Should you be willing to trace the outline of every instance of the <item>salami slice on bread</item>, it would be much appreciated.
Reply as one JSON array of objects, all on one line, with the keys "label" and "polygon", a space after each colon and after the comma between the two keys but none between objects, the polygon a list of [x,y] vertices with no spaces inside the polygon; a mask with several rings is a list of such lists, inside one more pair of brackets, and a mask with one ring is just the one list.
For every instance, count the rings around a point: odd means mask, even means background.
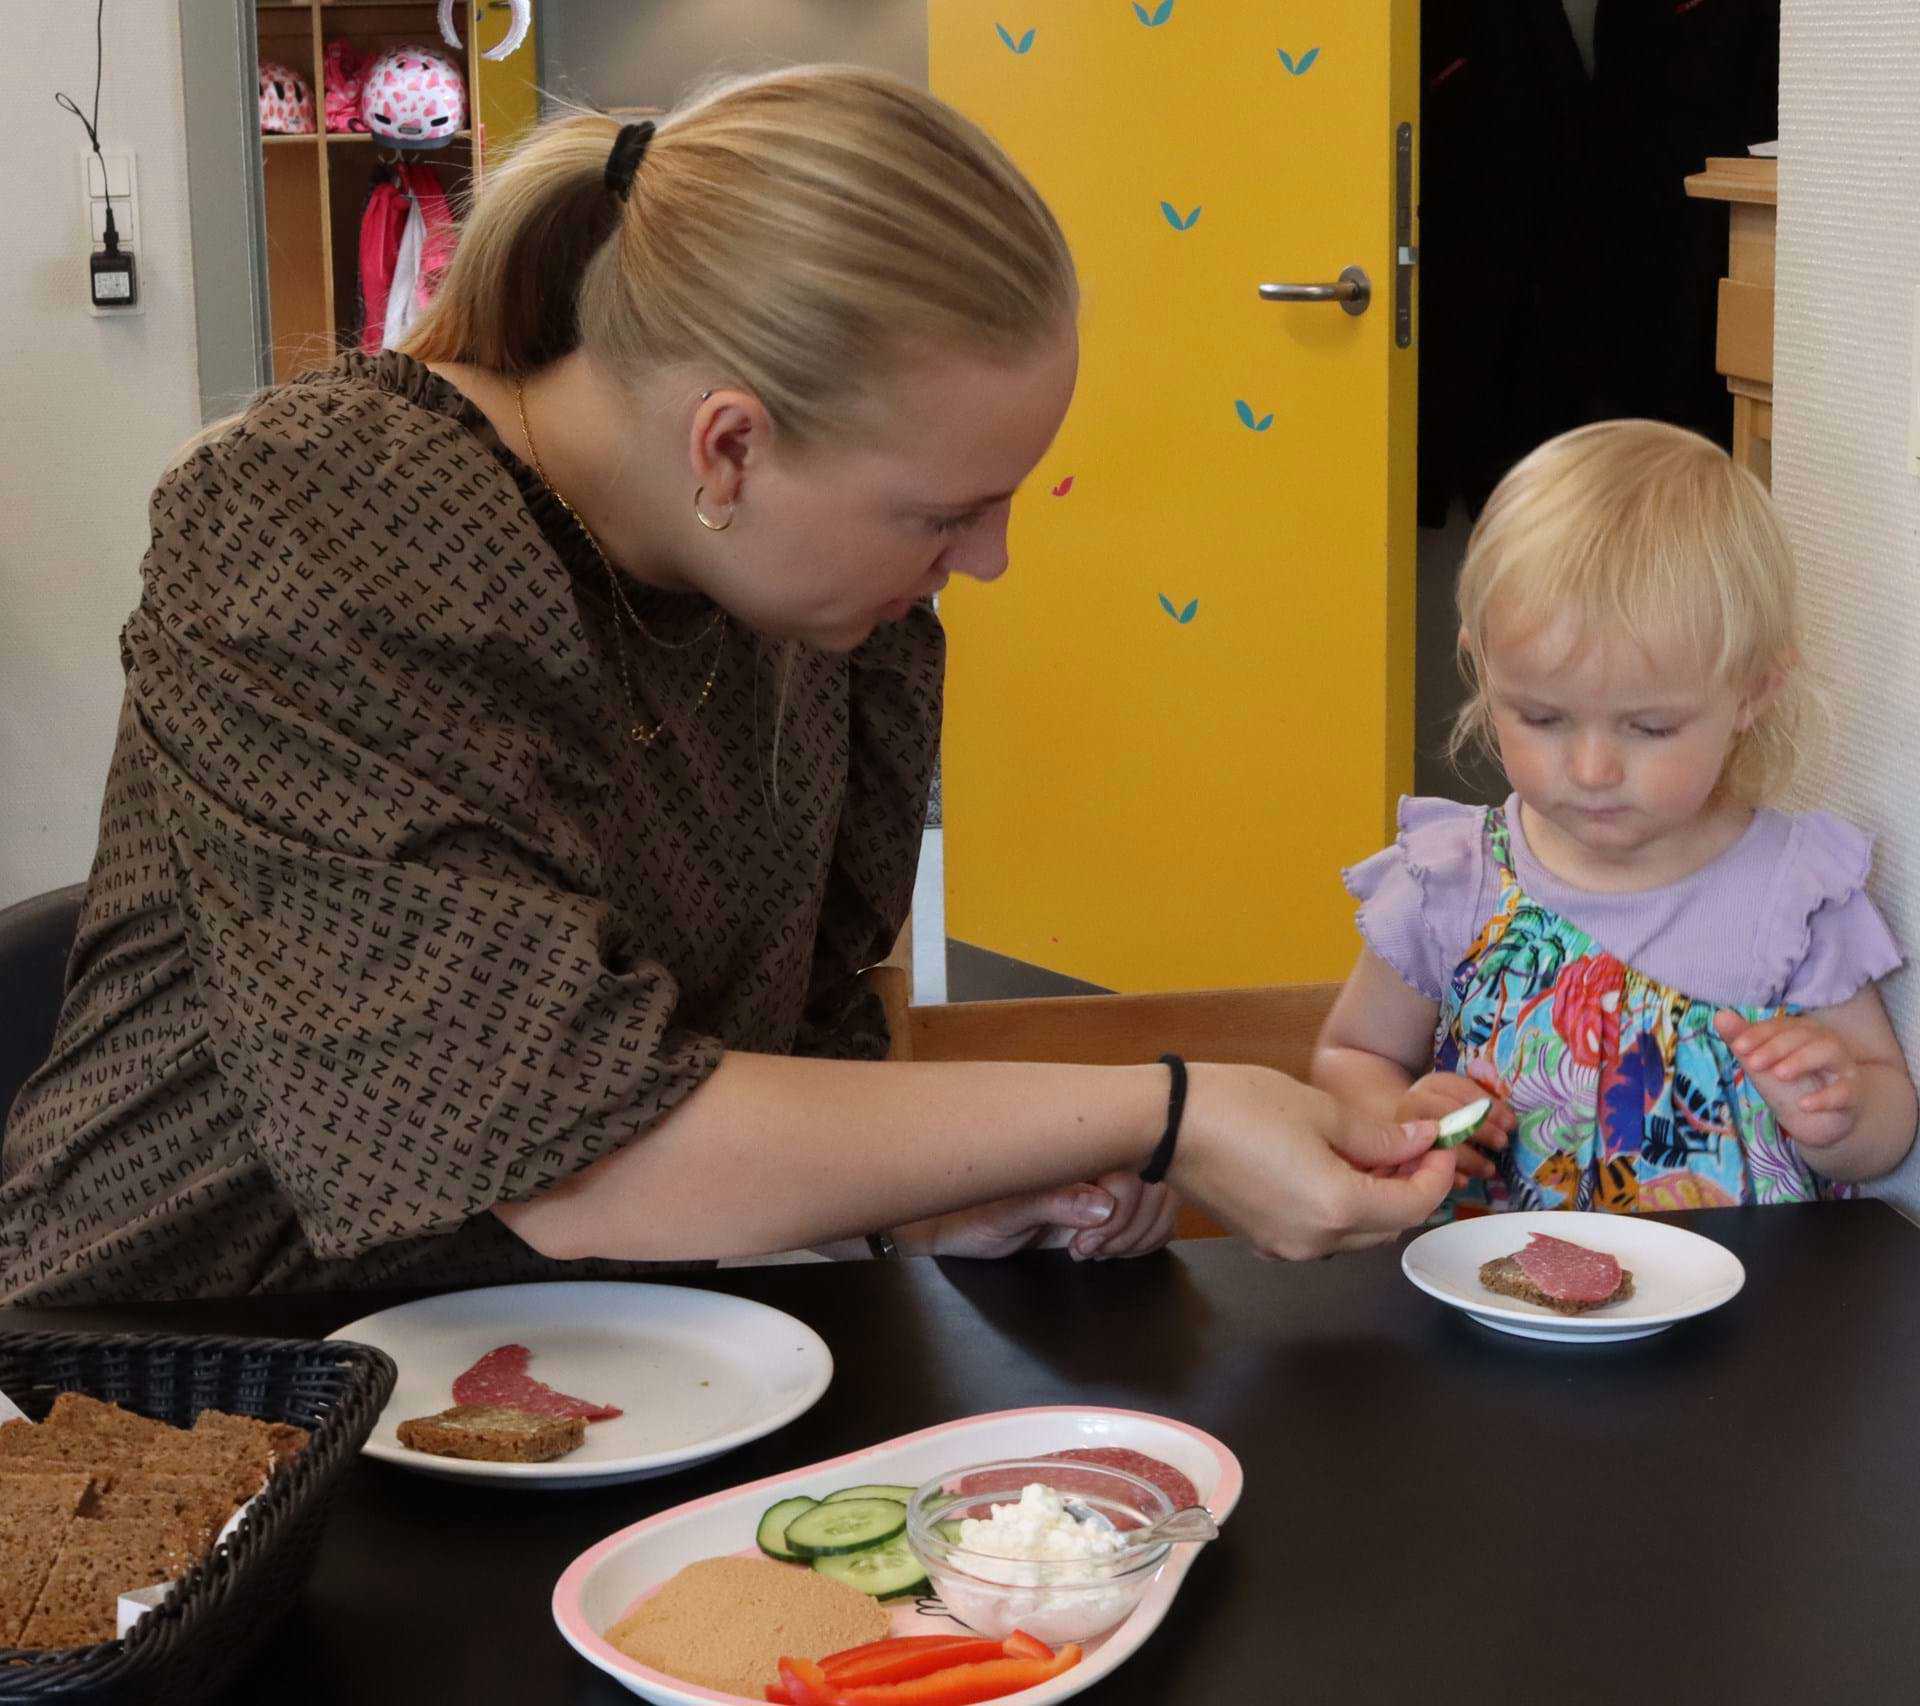
[{"label": "salami slice on bread", "polygon": [[1633,1277],[1614,1257],[1556,1237],[1533,1233],[1527,1246],[1511,1255],[1488,1261],[1479,1268],[1480,1283],[1492,1292],[1570,1315],[1582,1314],[1633,1296]]}]

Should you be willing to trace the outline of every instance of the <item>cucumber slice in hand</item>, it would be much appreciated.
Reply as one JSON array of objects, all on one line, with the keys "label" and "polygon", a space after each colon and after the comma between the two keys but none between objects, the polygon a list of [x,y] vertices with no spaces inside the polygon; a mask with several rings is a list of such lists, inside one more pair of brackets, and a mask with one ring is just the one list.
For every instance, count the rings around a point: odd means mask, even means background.
[{"label": "cucumber slice in hand", "polygon": [[818,1557],[812,1561],[813,1570],[882,1600],[924,1591],[929,1584],[923,1567],[903,1536],[853,1552]]},{"label": "cucumber slice in hand", "polygon": [[1492,1099],[1483,1097],[1451,1113],[1439,1120],[1435,1147],[1446,1149],[1455,1148],[1469,1139],[1481,1125],[1492,1108]]},{"label": "cucumber slice in hand", "polygon": [[802,1562],[800,1555],[787,1548],[785,1537],[787,1528],[796,1517],[816,1507],[817,1501],[804,1496],[785,1499],[768,1508],[761,1518],[757,1529],[756,1540],[761,1551],[771,1557],[786,1562]]},{"label": "cucumber slice in hand", "polygon": [[824,1502],[798,1515],[788,1525],[784,1538],[787,1549],[798,1558],[809,1560],[877,1547],[903,1533],[906,1522],[906,1506],[897,1500],[870,1498]]}]

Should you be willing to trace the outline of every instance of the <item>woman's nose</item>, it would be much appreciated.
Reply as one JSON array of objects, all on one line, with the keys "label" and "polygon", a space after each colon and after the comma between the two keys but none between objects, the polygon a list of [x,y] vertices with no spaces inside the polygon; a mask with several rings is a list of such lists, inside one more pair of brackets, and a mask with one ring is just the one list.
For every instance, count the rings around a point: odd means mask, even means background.
[{"label": "woman's nose", "polygon": [[972,527],[942,554],[939,565],[951,574],[964,575],[984,583],[991,583],[1004,574],[1009,566],[1007,539],[1011,505],[1003,504]]}]

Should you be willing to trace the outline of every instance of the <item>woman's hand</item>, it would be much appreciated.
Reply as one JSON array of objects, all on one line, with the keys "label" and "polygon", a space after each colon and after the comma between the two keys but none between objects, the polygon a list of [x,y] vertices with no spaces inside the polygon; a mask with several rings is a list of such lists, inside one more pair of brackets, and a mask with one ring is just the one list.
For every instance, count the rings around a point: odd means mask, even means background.
[{"label": "woman's hand", "polygon": [[1455,1176],[1454,1153],[1434,1149],[1435,1128],[1429,1120],[1398,1126],[1368,1119],[1324,1094],[1266,1068],[1204,1064],[1191,1067],[1187,1112],[1170,1179],[1180,1193],[1247,1240],[1261,1256],[1301,1259],[1375,1246],[1424,1221],[1445,1198]]},{"label": "woman's hand", "polygon": [[1463,1186],[1471,1179],[1492,1179],[1498,1168],[1486,1151],[1506,1149],[1516,1119],[1495,1071],[1478,1060],[1467,1067],[1472,1076],[1443,1072],[1430,1073],[1414,1082],[1394,1107],[1393,1116],[1397,1122],[1440,1119],[1485,1097],[1492,1097],[1494,1103],[1473,1137],[1454,1151],[1456,1187]]},{"label": "woman's hand", "polygon": [[1145,1185],[1136,1173],[1114,1172],[1092,1182],[1021,1194],[896,1228],[895,1241],[902,1254],[994,1258],[1032,1249],[1067,1249],[1075,1261],[1144,1255],[1162,1248],[1172,1236],[1177,1199],[1165,1185]]},{"label": "woman's hand", "polygon": [[1782,1131],[1801,1147],[1818,1153],[1845,1141],[1855,1130],[1859,1113],[1858,1064],[1845,1038],[1811,1016],[1777,1017],[1751,1023],[1737,1012],[1724,1010],[1714,1015],[1715,1028],[1743,1065],[1753,1085],[1777,1117]]}]

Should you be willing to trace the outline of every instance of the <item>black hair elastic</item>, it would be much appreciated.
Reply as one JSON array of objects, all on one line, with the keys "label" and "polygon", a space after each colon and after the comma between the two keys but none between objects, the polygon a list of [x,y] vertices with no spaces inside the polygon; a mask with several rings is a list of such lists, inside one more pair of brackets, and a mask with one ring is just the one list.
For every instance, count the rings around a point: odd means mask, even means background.
[{"label": "black hair elastic", "polygon": [[1182,1056],[1169,1053],[1159,1057],[1160,1063],[1169,1067],[1171,1074],[1168,1118],[1163,1136],[1139,1177],[1148,1184],[1156,1184],[1163,1180],[1171,1164],[1181,1127],[1187,1091],[1187,1068]]},{"label": "black hair elastic", "polygon": [[604,174],[605,188],[622,201],[627,200],[636,174],[657,128],[652,120],[622,125],[610,152]]}]

